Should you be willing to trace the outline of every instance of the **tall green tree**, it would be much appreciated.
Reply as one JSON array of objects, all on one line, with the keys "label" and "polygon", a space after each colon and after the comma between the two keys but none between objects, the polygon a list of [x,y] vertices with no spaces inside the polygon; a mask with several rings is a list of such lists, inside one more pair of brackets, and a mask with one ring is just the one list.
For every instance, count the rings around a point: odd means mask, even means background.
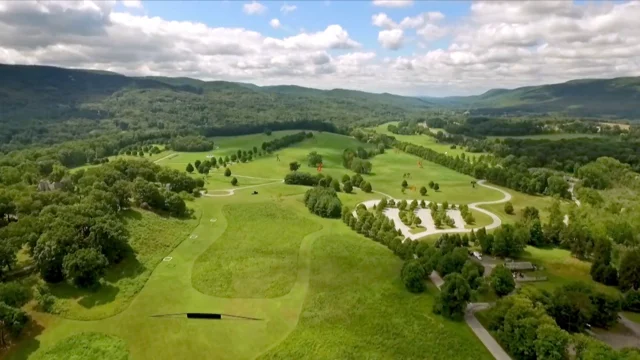
[{"label": "tall green tree", "polygon": [[453,319],[460,319],[464,314],[467,304],[471,297],[471,289],[465,278],[458,273],[452,273],[444,277],[444,282],[434,304],[434,312]]}]

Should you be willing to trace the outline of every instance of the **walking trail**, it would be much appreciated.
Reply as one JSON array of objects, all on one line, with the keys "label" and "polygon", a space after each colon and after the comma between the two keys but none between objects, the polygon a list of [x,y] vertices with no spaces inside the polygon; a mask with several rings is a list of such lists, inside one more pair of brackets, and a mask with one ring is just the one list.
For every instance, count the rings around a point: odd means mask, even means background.
[{"label": "walking trail", "polygon": [[[473,229],[465,229],[463,224],[458,221],[455,228],[447,229],[436,229],[435,226],[428,226],[425,231],[418,233],[412,233],[410,228],[401,221],[398,210],[393,208],[389,208],[384,211],[385,215],[394,221],[395,226],[401,230],[403,236],[412,240],[416,240],[432,234],[447,233],[469,233]],[[469,208],[487,215],[492,218],[492,223],[486,226],[485,229],[490,230],[499,227],[502,223],[501,219],[495,214],[478,206],[504,203],[513,199],[511,194],[496,187],[486,184],[485,180],[481,180],[477,182],[477,185],[497,191],[505,195],[502,199],[494,201],[478,202],[468,204]],[[429,210],[425,209],[418,209],[418,215],[421,219],[430,218]],[[370,200],[361,203],[369,209],[378,204],[381,200]],[[380,192],[375,192],[388,197],[392,199],[390,195]],[[426,221],[425,225],[433,223],[431,221]],[[456,216],[454,210],[451,215]],[[397,199],[393,200],[397,202],[401,200]],[[357,216],[354,210],[354,216]]]}]

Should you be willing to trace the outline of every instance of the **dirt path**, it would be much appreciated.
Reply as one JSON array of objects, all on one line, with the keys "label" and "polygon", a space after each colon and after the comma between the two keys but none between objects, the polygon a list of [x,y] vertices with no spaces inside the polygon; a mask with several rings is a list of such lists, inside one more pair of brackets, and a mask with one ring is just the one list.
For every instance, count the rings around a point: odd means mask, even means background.
[{"label": "dirt path", "polygon": [[[475,312],[487,309],[491,306],[487,303],[469,303],[464,316],[465,321],[479,339],[494,357],[497,360],[511,360],[510,356],[505,352],[497,342],[475,317]],[[433,271],[429,276],[430,280],[440,289],[444,282],[443,280],[437,272]]]},{"label": "dirt path", "polygon": [[[279,180],[277,181],[263,184],[253,185],[241,187],[232,188],[232,189],[213,190],[211,191],[220,192],[226,192],[222,194],[216,194],[202,193],[203,196],[208,197],[222,197],[231,196],[235,194],[235,191],[251,188],[261,187],[264,186],[276,184],[284,183],[284,180]],[[261,179],[259,178],[252,178],[255,179]],[[240,176],[235,175],[239,178]]]},{"label": "dirt path", "polygon": [[170,153],[172,154],[168,154],[168,155],[154,161],[152,162],[157,163],[166,159],[177,156],[179,154],[175,153]]},{"label": "dirt path", "polygon": [[[459,221],[456,228],[446,229],[438,229],[429,226],[425,231],[418,233],[411,233],[411,229],[402,222],[399,216],[397,209],[390,208],[385,210],[384,214],[392,220],[397,228],[399,228],[404,236],[412,240],[416,240],[429,235],[443,233],[469,233],[473,229],[465,229]],[[497,191],[503,194],[503,198],[499,200],[482,202],[477,202],[468,204],[469,208],[487,215],[492,218],[492,223],[483,228],[490,230],[499,227],[502,223],[501,219],[495,214],[478,206],[504,203],[512,199],[512,195],[505,191],[496,187],[486,184],[484,180],[480,180],[476,184]],[[369,200],[361,203],[369,209],[378,204],[381,200]],[[423,210],[423,214],[420,214],[421,220],[426,216],[430,217],[429,213],[425,215]],[[381,192],[375,192],[391,198],[389,195]],[[426,224],[431,224],[432,221],[422,221]],[[396,203],[401,200],[395,199]],[[355,210],[353,213],[356,216]]]}]

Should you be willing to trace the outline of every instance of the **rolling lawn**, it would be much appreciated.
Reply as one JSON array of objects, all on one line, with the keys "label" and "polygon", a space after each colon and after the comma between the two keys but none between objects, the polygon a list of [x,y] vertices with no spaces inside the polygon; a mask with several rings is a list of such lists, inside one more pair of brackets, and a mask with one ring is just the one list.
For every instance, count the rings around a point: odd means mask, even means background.
[{"label": "rolling lawn", "polygon": [[[377,133],[384,134],[395,137],[397,140],[411,143],[429,148],[437,152],[445,153],[451,156],[461,155],[465,152],[465,156],[478,156],[484,153],[469,153],[457,146],[456,149],[451,149],[451,144],[442,143],[438,143],[434,137],[426,135],[400,135],[391,133],[387,129],[388,125],[392,124],[396,124],[399,122],[389,122],[391,123],[386,123],[373,128]],[[432,129],[432,132],[437,132],[437,130],[441,130],[446,133],[443,129]]]}]

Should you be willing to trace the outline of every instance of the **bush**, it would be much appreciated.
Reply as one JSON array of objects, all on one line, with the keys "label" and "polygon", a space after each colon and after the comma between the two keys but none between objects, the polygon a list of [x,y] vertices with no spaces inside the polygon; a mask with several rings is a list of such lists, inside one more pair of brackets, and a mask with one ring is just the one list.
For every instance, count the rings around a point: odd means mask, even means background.
[{"label": "bush", "polygon": [[55,296],[51,295],[50,291],[46,285],[38,285],[36,288],[35,299],[41,311],[48,313],[51,313],[53,309],[53,305],[55,304]]},{"label": "bush", "polygon": [[506,214],[513,215],[514,213],[514,208],[511,202],[506,202],[504,206],[504,210]]},{"label": "bush", "polygon": [[640,290],[628,290],[624,295],[623,308],[628,311],[635,312],[640,312]]},{"label": "bush", "polygon": [[230,169],[229,168],[225,168],[224,176],[226,177],[230,177],[231,175],[232,174]]},{"label": "bush", "polygon": [[423,196],[425,196],[427,194],[427,190],[425,186],[422,186],[419,191],[421,192],[419,193]]},{"label": "bush", "polygon": [[238,181],[236,177],[233,177],[231,181],[231,185],[236,186],[238,183]]},{"label": "bush", "polygon": [[308,209],[313,213],[319,216],[329,218],[339,218],[341,215],[342,204],[335,191],[330,188],[316,187],[305,192],[304,202]]}]

